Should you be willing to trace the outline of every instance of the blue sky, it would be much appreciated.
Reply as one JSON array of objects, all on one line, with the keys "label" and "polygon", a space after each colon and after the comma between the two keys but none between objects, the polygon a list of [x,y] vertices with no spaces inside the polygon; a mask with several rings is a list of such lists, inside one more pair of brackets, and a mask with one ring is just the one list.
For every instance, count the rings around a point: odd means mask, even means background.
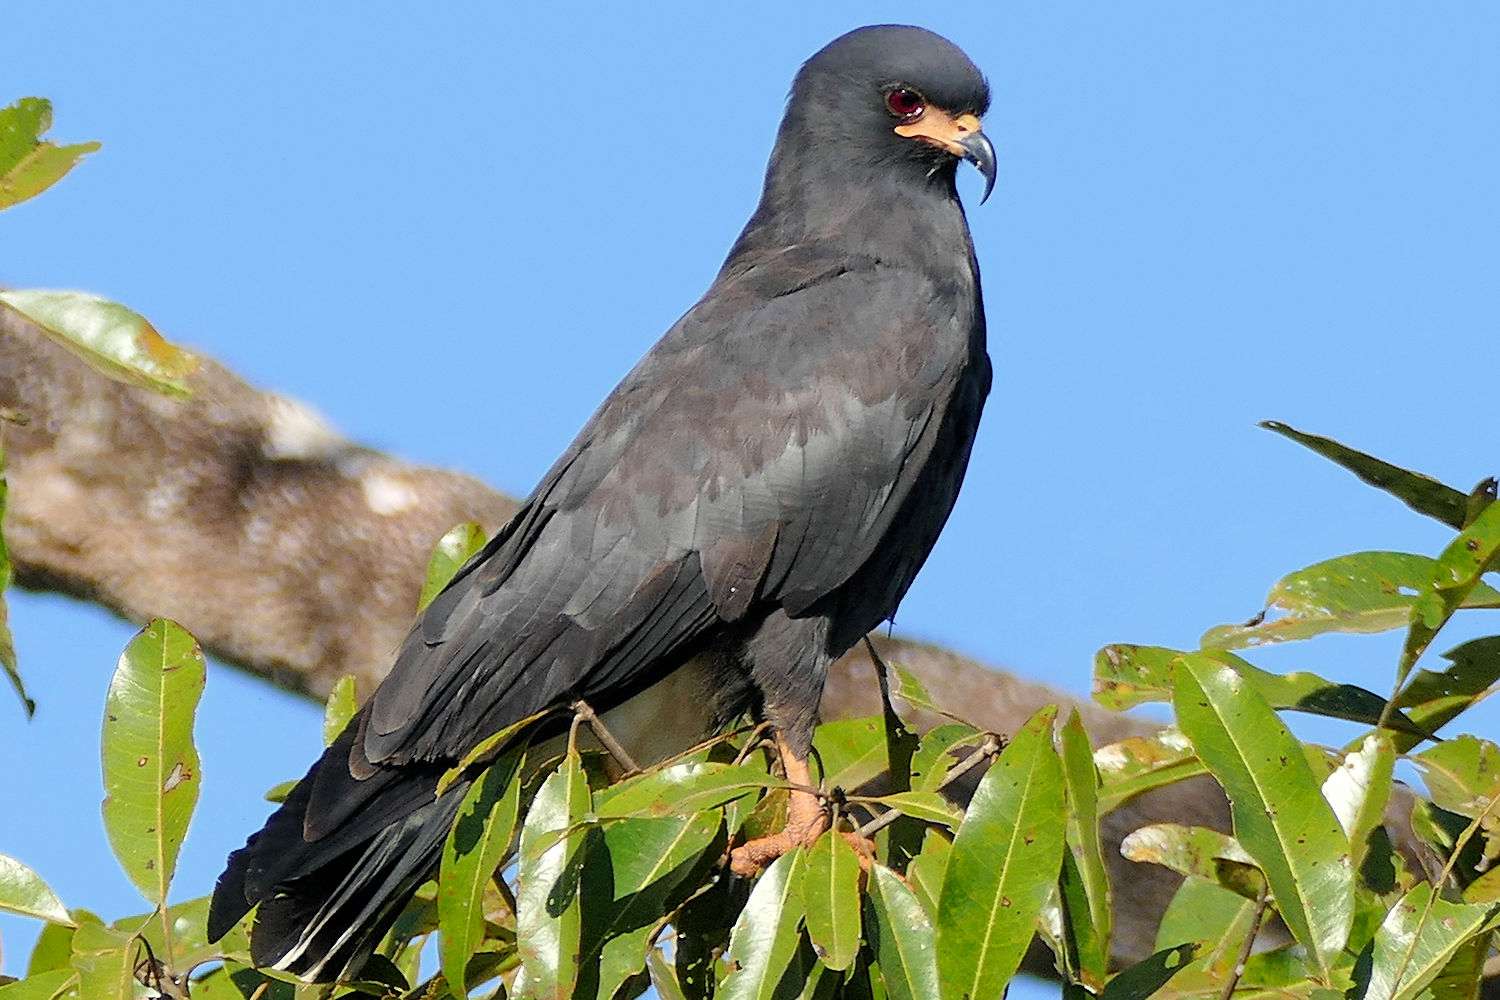
[{"label": "blue sky", "polygon": [[[313,401],[348,435],[415,460],[463,469],[524,493],[632,361],[702,292],[753,205],[786,88],[799,61],[844,29],[884,19],[921,23],[954,38],[989,75],[996,99],[986,124],[1001,160],[996,195],[980,209],[972,170],[962,180],[984,276],[996,380],[965,493],[944,537],[902,609],[897,627],[1083,693],[1094,649],[1112,640],[1191,645],[1206,626],[1248,617],[1280,574],[1337,553],[1378,548],[1436,553],[1448,533],[1253,424],[1268,417],[1332,435],[1465,488],[1497,468],[1493,386],[1500,256],[1499,7],[1476,4],[981,3],[536,6],[347,4],[46,4],[8,3],[0,100],[33,93],[53,98],[60,140],[102,139],[105,148],[44,198],[0,216],[0,284],[84,288],[122,300],[257,383]],[[140,902],[109,860],[98,811],[97,725],[110,670],[131,629],[93,609],[49,597],[11,595],[18,653],[41,706],[33,723],[0,703],[0,847],[42,870],[68,903],[118,916]],[[200,719],[206,787],[177,879],[183,897],[206,892],[225,855],[265,814],[261,790],[301,771],[318,745],[318,711],[224,670],[212,670]],[[1312,669],[1385,691],[1400,640],[1335,638],[1268,652],[1263,665]],[[33,929],[0,917],[5,972],[19,971]],[[1493,734],[1500,712],[1489,707],[1471,725]]]}]

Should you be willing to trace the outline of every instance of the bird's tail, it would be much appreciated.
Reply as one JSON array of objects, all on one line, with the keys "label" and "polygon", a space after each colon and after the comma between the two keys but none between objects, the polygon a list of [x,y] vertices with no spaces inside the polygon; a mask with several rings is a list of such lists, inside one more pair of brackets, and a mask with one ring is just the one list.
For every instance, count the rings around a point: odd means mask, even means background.
[{"label": "bird's tail", "polygon": [[355,726],[351,725],[304,777],[263,828],[232,854],[217,884],[210,907],[208,929],[210,941],[221,939],[255,904],[260,904],[251,933],[252,963],[289,972],[314,983],[351,978],[372,953],[420,883],[430,877],[439,860],[442,845],[466,790],[462,781],[436,797],[437,770],[413,775],[408,768],[371,794],[364,782],[365,800],[335,827],[312,840],[307,839],[309,804],[323,797],[319,770],[328,766],[347,774],[348,750]]}]

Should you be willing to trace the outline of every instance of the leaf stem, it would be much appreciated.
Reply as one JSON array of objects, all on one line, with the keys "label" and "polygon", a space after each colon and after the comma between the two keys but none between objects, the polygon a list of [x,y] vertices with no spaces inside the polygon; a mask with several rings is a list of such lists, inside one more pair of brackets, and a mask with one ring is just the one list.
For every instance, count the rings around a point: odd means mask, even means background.
[{"label": "leaf stem", "polygon": [[1220,1000],[1230,1000],[1238,984],[1244,973],[1256,939],[1268,908],[1269,896],[1269,885],[1263,881],[1260,890],[1255,910],[1245,939],[1242,944],[1233,969],[1220,994]]}]

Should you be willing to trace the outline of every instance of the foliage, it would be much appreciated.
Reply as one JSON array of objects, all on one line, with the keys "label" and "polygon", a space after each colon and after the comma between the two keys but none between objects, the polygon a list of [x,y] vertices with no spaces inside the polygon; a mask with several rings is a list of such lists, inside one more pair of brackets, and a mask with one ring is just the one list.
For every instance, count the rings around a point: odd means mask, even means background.
[{"label": "foliage", "polygon": [[[754,881],[731,876],[724,860],[733,843],[780,828],[790,792],[759,727],[747,724],[624,780],[573,722],[568,739],[533,743],[534,718],[494,735],[450,771],[471,781],[430,882],[422,886],[357,982],[315,988],[249,965],[247,922],[213,945],[205,940],[206,897],[172,902],[175,860],[197,799],[199,772],[192,722],[205,671],[195,641],[175,623],[154,620],[127,647],[110,686],[103,727],[104,820],[116,858],[152,910],[110,922],[62,902],[35,870],[0,854],[0,908],[44,922],[24,979],[0,986],[0,999],[402,997],[634,998],[654,989],[661,998],[868,998],[967,1000],[999,997],[1039,936],[1072,997],[1474,997],[1500,921],[1500,747],[1476,735],[1437,736],[1500,682],[1500,635],[1472,641],[1446,653],[1447,666],[1418,666],[1453,615],[1500,606],[1500,594],[1480,579],[1500,563],[1500,509],[1490,480],[1467,494],[1327,439],[1270,425],[1459,532],[1437,556],[1374,551],[1336,557],[1284,577],[1252,622],[1210,629],[1196,651],[1114,643],[1096,657],[1096,699],[1117,711],[1150,700],[1172,709],[1173,727],[1092,750],[1083,722],[1046,707],[1014,733],[990,734],[937,707],[915,676],[894,667],[895,698],[948,720],[926,734],[911,733],[890,701],[879,716],[824,724],[814,740],[833,830],[779,858]],[[1127,836],[1122,852],[1135,863],[1166,866],[1185,877],[1146,960],[1126,969],[1110,963],[1114,896],[1101,845],[1100,819],[1143,791],[1207,774],[1231,802],[1232,831],[1158,823]],[[1389,696],[1307,672],[1275,674],[1230,651],[1342,632],[1399,631]],[[1382,824],[1402,759],[1423,779],[1428,797],[1413,808],[1410,850]],[[476,528],[461,525],[438,545],[422,595],[430,600],[483,541]],[[1282,716],[1299,711],[1338,718],[1361,729],[1345,749],[1301,742]],[[352,682],[330,697],[325,734],[337,733],[356,709]],[[31,292],[11,299],[56,322],[73,307]],[[1293,943],[1256,953],[1263,932],[1280,925]],[[969,771],[980,778],[971,798],[952,794]],[[131,380],[167,386],[130,361]],[[850,847],[850,838],[873,838],[868,857]]]}]

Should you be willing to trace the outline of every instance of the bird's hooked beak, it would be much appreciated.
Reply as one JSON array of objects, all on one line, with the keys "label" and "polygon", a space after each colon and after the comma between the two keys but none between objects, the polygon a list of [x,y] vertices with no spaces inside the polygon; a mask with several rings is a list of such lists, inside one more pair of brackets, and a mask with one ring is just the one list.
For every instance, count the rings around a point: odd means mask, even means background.
[{"label": "bird's hooked beak", "polygon": [[989,139],[982,131],[980,118],[971,113],[952,116],[936,108],[928,108],[919,120],[894,127],[895,133],[938,147],[973,164],[986,180],[981,204],[988,199],[996,183],[997,167],[995,150]]}]

